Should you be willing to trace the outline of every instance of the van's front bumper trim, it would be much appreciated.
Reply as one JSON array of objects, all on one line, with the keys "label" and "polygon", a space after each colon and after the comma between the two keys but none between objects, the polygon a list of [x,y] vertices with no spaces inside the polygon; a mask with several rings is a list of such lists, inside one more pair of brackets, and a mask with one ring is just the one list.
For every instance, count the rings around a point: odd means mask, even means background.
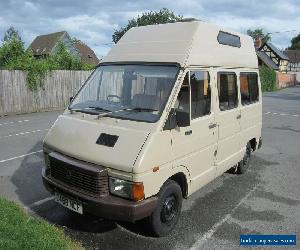
[{"label": "van's front bumper trim", "polygon": [[43,183],[47,190],[53,194],[56,192],[65,194],[77,199],[82,202],[83,206],[83,213],[91,214],[107,219],[112,220],[116,220],[134,222],[142,219],[151,215],[157,205],[158,199],[156,196],[137,202],[128,200],[111,195],[110,194],[106,196],[97,198],[91,197],[84,195],[79,192],[73,190],[66,186],[56,182],[45,175],[45,168],[43,168],[42,175]]}]

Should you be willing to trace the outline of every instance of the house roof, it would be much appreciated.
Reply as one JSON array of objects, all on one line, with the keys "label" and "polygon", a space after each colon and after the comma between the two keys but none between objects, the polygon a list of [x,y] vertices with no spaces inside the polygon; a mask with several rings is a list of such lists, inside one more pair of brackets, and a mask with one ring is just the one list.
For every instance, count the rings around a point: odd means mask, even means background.
[{"label": "house roof", "polygon": [[[143,26],[131,28],[110,51],[107,56],[103,58],[101,62],[146,62],[169,63],[177,63],[184,67],[191,65],[221,66],[228,67],[241,67],[258,68],[257,58],[254,47],[252,37],[235,32],[201,21],[192,21],[190,22],[181,22]],[[238,36],[241,43],[241,47],[234,47],[218,43],[218,36],[220,31]]]},{"label": "house roof", "polygon": [[273,69],[274,70],[279,70],[279,68],[274,62],[268,55],[261,51],[257,50],[256,53],[259,59],[265,63],[268,67]]},{"label": "house roof", "polygon": [[262,46],[263,48],[265,44],[266,45],[281,59],[284,60],[289,60],[289,58],[280,50],[274,45],[270,42],[267,42],[263,44],[258,50],[261,50]]},{"label": "house roof", "polygon": [[33,41],[29,47],[30,48],[32,49],[34,55],[43,55],[51,53],[52,50],[63,35],[67,33],[66,31],[60,31],[62,32],[57,32],[49,34],[37,36]]},{"label": "house roof", "polygon": [[99,62],[99,60],[93,50],[88,46],[82,42],[80,41],[78,41],[74,43],[75,47],[78,51],[80,55],[81,59],[84,63],[95,65],[97,65]]},{"label": "house roof", "polygon": [[289,59],[291,63],[299,63],[300,61],[300,50],[285,50],[284,53]]}]

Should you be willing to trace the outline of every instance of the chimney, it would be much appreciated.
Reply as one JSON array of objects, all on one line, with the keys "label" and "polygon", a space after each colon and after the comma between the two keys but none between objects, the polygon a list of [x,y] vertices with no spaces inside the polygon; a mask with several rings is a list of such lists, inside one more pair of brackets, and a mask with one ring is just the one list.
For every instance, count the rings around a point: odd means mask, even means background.
[{"label": "chimney", "polygon": [[257,36],[256,38],[255,36],[254,45],[256,49],[256,50],[260,48],[262,45],[262,38],[259,36]]}]

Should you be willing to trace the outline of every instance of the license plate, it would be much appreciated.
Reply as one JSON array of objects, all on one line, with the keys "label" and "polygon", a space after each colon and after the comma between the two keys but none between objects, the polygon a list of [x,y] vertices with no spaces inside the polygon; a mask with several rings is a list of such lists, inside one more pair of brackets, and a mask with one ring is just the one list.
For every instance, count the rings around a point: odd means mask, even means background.
[{"label": "license plate", "polygon": [[59,193],[55,193],[55,201],[62,205],[63,206],[67,208],[80,214],[84,214],[83,213],[82,203],[80,202],[65,196]]}]

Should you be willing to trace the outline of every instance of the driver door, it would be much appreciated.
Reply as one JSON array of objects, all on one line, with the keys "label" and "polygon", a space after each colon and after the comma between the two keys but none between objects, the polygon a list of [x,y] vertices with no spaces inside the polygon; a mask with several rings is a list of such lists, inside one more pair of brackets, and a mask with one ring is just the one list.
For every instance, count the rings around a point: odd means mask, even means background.
[{"label": "driver door", "polygon": [[177,127],[171,131],[172,139],[172,151],[174,162],[174,167],[181,165],[186,167],[189,171],[191,176],[191,192],[195,191],[215,178],[214,153],[217,147],[217,127],[215,123],[215,116],[212,107],[212,95],[209,70],[201,70],[188,71],[183,82],[175,105],[175,109],[189,113],[190,121],[190,125],[185,127]]}]

